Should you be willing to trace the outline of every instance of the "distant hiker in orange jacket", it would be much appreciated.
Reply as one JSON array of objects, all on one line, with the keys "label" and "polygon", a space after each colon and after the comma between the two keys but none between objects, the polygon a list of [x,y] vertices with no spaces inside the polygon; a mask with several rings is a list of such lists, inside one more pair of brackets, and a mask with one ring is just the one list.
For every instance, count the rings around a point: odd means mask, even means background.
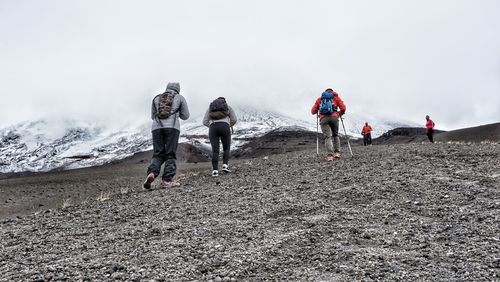
[{"label": "distant hiker in orange jacket", "polygon": [[[311,110],[312,115],[319,115],[320,122],[322,133],[326,136],[325,145],[328,151],[326,159],[328,161],[333,161],[334,158],[340,158],[340,139],[338,134],[339,124],[339,119],[346,111],[346,106],[338,94],[329,88],[325,90],[319,98],[315,102]],[[332,136],[333,138],[333,144],[332,141]]]},{"label": "distant hiker in orange jacket", "polygon": [[370,145],[372,144],[372,140],[371,135],[372,128],[366,121],[364,126],[363,126],[361,134],[363,135],[363,138],[364,146]]},{"label": "distant hiker in orange jacket", "polygon": [[429,115],[426,115],[426,134],[430,142],[434,143],[433,136],[435,124],[430,118]]}]

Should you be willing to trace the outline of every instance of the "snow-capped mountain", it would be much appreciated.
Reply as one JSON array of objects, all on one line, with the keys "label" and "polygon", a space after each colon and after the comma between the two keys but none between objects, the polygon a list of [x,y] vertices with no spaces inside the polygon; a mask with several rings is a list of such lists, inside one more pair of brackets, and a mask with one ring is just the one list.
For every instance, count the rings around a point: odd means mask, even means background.
[{"label": "snow-capped mountain", "polygon": [[[243,144],[250,139],[264,134],[274,129],[286,127],[289,128],[295,128],[303,130],[315,130],[315,125],[312,123],[298,119],[295,119],[278,113],[265,110],[258,110],[254,108],[244,107],[234,107],[233,110],[235,111],[238,120],[233,129],[233,133],[232,137],[233,141],[232,147],[235,149]],[[183,131],[181,134],[181,139],[190,142],[198,141],[200,143],[209,145],[208,134],[208,128],[202,124],[203,119],[203,115],[192,118],[182,125]]]},{"label": "snow-capped mountain", "polygon": [[132,128],[115,132],[106,130],[94,124],[78,122],[66,122],[58,127],[43,120],[41,121],[20,123],[0,131],[0,172],[6,173],[28,171],[47,171],[60,168],[68,169],[100,165],[129,156],[135,153],[149,149],[151,145],[148,131],[143,128]]},{"label": "snow-capped mountain", "polygon": [[[138,152],[152,149],[150,122],[121,129],[110,130],[95,123],[71,121],[67,121],[55,123],[41,120],[33,122],[25,122],[0,130],[0,173],[6,173],[30,171],[48,171],[56,169],[70,169],[100,165],[128,157]],[[236,149],[250,140],[278,128],[293,128],[316,131],[316,123],[314,116],[308,121],[293,118],[273,112],[246,107],[234,107],[238,117],[238,122],[234,128],[232,149]],[[410,123],[396,123],[381,119],[376,120],[352,114],[345,117],[346,130],[349,135],[359,137],[362,126],[367,119],[374,128],[374,137],[396,127],[405,126],[415,126]],[[189,143],[198,147],[209,148],[208,135],[208,128],[202,125],[203,114],[181,123],[182,128],[180,142]]]}]

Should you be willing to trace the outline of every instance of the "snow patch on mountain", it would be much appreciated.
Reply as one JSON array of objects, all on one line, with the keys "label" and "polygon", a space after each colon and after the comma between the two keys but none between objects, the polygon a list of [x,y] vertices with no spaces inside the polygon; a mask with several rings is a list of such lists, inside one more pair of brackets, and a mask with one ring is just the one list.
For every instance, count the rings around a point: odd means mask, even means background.
[{"label": "snow patch on mountain", "polygon": [[87,123],[67,121],[57,124],[43,121],[21,123],[0,131],[0,172],[47,171],[60,168],[68,169],[101,165],[117,159],[121,159],[140,151],[144,151],[151,147],[151,142],[142,128],[132,128],[115,132],[107,130],[92,123]]}]

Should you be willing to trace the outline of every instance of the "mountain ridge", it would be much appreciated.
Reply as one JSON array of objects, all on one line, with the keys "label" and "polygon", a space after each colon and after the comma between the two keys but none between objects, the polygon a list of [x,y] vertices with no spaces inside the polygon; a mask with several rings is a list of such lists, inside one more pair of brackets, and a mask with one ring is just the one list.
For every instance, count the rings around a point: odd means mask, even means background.
[{"label": "mountain ridge", "polygon": [[[0,130],[0,173],[33,172],[40,172],[58,169],[71,169],[101,165],[129,157],[139,152],[148,151],[153,147],[150,135],[150,122],[133,126],[112,130],[96,123],[71,120],[66,120],[62,122],[51,122],[43,120],[20,123]],[[236,150],[253,139],[280,128],[288,130],[293,129],[300,131],[317,131],[315,122],[297,119],[275,112],[248,107],[234,107],[238,117],[238,123],[234,128],[232,149]],[[181,123],[181,130],[180,143],[185,143],[198,148],[203,152],[209,151],[208,128],[202,125],[203,116],[199,115]],[[361,136],[356,131],[361,125],[364,118],[353,115],[345,117],[345,122],[348,134],[357,137]],[[394,122],[381,120],[375,123],[375,129],[394,127]]]}]

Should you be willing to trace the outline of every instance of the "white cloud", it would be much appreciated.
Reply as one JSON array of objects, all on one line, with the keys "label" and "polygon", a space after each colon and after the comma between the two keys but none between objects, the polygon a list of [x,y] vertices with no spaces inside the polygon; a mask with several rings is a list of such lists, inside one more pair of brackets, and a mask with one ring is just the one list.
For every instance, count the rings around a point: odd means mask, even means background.
[{"label": "white cloud", "polygon": [[2,98],[0,106],[0,127],[19,121],[43,117],[97,119],[120,125],[148,118],[151,98],[165,87],[167,81],[179,81],[194,114],[201,113],[213,98],[224,95],[230,101],[255,104],[305,118],[316,96],[328,86],[340,92],[350,111],[394,116],[422,123],[426,114],[430,114],[438,124],[452,128],[500,121],[500,37],[500,1],[488,1],[256,1],[60,1],[13,1],[0,3],[0,91]]}]

